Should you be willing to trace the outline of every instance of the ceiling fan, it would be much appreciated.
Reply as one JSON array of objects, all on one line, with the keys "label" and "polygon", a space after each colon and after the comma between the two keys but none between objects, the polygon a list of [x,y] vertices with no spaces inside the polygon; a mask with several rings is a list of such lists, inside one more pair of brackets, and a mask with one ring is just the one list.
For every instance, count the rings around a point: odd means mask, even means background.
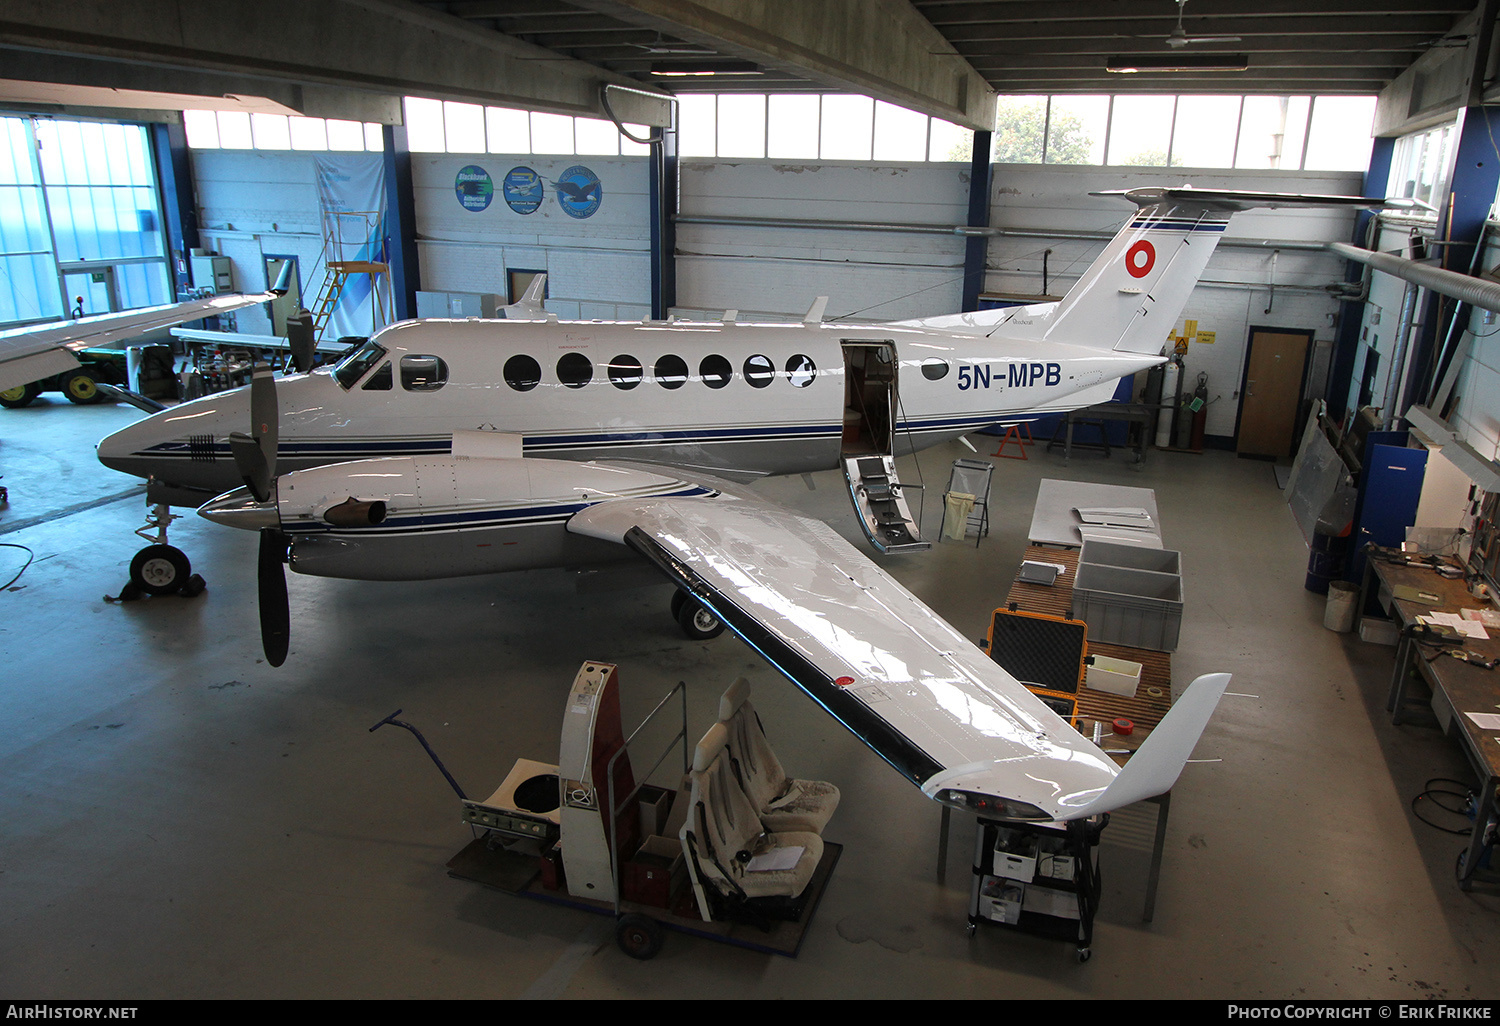
[{"label": "ceiling fan", "polygon": [[1176,0],[1178,8],[1178,15],[1177,24],[1165,39],[1166,45],[1174,49],[1179,49],[1190,44],[1205,43],[1219,43],[1240,42],[1240,36],[1219,35],[1195,36],[1186,35],[1183,25],[1183,13],[1187,0]]}]

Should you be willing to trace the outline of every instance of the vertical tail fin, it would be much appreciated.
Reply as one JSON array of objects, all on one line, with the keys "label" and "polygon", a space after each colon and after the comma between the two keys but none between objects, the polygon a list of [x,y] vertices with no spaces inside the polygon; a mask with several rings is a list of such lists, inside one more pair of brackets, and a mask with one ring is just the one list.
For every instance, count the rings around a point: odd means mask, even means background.
[{"label": "vertical tail fin", "polygon": [[1230,211],[1205,209],[1202,205],[1163,201],[1143,205],[1050,313],[1042,330],[1042,339],[1122,352],[1151,355],[1159,355],[1229,220]]},{"label": "vertical tail fin", "polygon": [[1136,203],[1139,209],[1069,292],[1049,313],[1041,327],[1041,339],[1116,351],[1152,355],[1161,353],[1233,212],[1252,208],[1305,207],[1394,207],[1402,202],[1362,197],[1270,193],[1232,190],[1200,190],[1185,188],[1148,188],[1094,193],[1121,196]]}]

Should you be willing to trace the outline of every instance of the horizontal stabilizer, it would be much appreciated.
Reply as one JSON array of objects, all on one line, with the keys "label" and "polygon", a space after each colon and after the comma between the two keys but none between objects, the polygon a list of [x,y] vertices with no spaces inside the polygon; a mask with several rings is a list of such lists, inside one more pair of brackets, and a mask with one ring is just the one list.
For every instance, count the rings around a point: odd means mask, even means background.
[{"label": "horizontal stabilizer", "polygon": [[1172,788],[1213,713],[1231,678],[1228,672],[1203,675],[1194,681],[1126,764],[1119,774],[1102,792],[1078,810],[1068,812],[1064,818],[1077,819],[1120,808],[1167,792]]},{"label": "horizontal stabilizer", "polygon": [[1177,207],[1231,212],[1257,208],[1310,207],[1410,208],[1414,201],[1363,197],[1261,192],[1257,191],[1198,189],[1185,185],[1177,188],[1148,187],[1125,190],[1107,190],[1090,193],[1097,196],[1122,196],[1143,208],[1169,202]]}]

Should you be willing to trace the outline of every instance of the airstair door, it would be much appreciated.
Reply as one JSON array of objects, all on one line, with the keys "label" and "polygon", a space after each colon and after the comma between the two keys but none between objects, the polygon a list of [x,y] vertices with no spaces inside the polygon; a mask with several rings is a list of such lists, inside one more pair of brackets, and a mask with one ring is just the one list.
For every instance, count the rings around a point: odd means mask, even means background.
[{"label": "airstair door", "polygon": [[841,460],[852,501],[865,534],[878,550],[888,552],[930,548],[930,544],[921,538],[897,475],[893,457],[897,409],[897,363],[895,349],[892,343],[845,341],[843,345],[846,390]]}]

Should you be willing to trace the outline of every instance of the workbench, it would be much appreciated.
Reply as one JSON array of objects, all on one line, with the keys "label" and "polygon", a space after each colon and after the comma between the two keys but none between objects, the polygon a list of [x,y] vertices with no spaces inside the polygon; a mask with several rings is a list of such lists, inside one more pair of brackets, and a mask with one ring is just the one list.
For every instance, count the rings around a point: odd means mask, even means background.
[{"label": "workbench", "polygon": [[[1482,857],[1486,833],[1497,824],[1497,790],[1500,786],[1500,731],[1480,727],[1467,713],[1500,714],[1500,669],[1488,669],[1451,657],[1444,651],[1456,649],[1482,661],[1500,657],[1500,642],[1492,628],[1490,640],[1467,639],[1462,646],[1441,645],[1412,638],[1410,630],[1418,617],[1435,611],[1456,612],[1466,608],[1490,608],[1489,603],[1471,596],[1462,579],[1441,576],[1429,566],[1412,566],[1371,557],[1366,560],[1365,582],[1360,594],[1361,613],[1370,588],[1376,588],[1400,632],[1387,704],[1393,723],[1401,723],[1413,668],[1431,688],[1431,707],[1443,732],[1457,739],[1479,782],[1472,836],[1457,873],[1461,889],[1468,890]],[[1420,599],[1385,597],[1396,589],[1413,588],[1424,595]]]},{"label": "workbench", "polygon": [[[1070,460],[1073,448],[1103,451],[1107,458],[1115,447],[1133,451],[1133,463],[1138,469],[1143,467],[1147,451],[1154,439],[1161,406],[1122,402],[1108,402],[1067,412],[1047,446],[1049,453],[1060,443],[1063,448],[1064,462]],[[1108,439],[1108,422],[1126,422],[1128,439],[1132,425],[1138,425],[1136,445],[1112,446]],[[1080,424],[1099,428],[1099,442],[1074,441],[1075,427]]]}]

